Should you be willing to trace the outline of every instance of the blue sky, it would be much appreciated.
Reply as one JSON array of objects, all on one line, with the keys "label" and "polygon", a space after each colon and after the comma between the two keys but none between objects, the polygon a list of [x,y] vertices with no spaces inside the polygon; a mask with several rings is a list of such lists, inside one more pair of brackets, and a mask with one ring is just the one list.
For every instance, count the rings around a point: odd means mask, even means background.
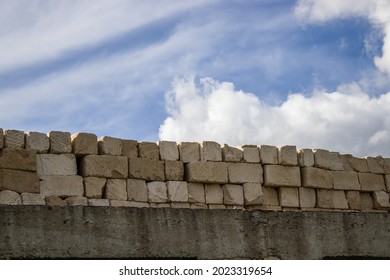
[{"label": "blue sky", "polygon": [[157,141],[161,139],[179,141],[213,140],[231,145],[248,144],[296,145],[300,148],[323,148],[362,156],[380,154],[390,157],[390,57],[390,25],[389,4],[383,0],[338,1],[334,0],[274,1],[220,1],[216,0],[176,1],[94,1],[43,1],[20,1],[1,1],[0,9],[0,128],[47,132],[51,130],[61,130],[73,133],[82,131],[142,141]]}]

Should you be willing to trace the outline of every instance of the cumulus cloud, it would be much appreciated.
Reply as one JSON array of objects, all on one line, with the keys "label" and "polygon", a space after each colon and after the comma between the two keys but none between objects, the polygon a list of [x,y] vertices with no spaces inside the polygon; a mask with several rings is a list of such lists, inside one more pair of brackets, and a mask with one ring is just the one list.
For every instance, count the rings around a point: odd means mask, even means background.
[{"label": "cumulus cloud", "polygon": [[159,138],[163,140],[186,141],[196,141],[211,140],[232,145],[247,144],[266,144],[279,145],[294,144],[301,148],[325,148],[330,150],[362,156],[379,154],[389,156],[388,144],[390,139],[390,93],[374,98],[363,92],[357,84],[344,85],[334,92],[315,92],[311,97],[298,93],[289,95],[286,101],[277,106],[268,105],[256,96],[236,89],[232,83],[215,81],[211,78],[203,78],[198,85],[193,77],[189,79],[175,79],[172,88],[166,95],[166,105],[169,116],[160,127]]}]

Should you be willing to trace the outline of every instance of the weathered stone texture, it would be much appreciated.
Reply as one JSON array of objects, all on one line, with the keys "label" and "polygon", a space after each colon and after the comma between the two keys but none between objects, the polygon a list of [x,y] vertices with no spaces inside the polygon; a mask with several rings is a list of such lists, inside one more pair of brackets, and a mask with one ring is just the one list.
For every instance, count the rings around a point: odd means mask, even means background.
[{"label": "weathered stone texture", "polygon": [[171,204],[170,202],[170,207],[173,208],[182,208],[186,209],[191,208],[190,203],[182,202],[172,202]]},{"label": "weathered stone texture", "polygon": [[164,162],[165,166],[165,180],[170,181],[182,181],[184,178],[184,166],[183,162],[179,161],[175,161],[167,160]]},{"label": "weathered stone texture", "polygon": [[201,160],[204,161],[222,161],[222,155],[221,148],[220,144],[212,141],[203,141],[201,145]]},{"label": "weathered stone texture", "polygon": [[93,177],[86,177],[85,179],[84,177],[85,196],[92,199],[98,199],[102,198],[104,189],[105,188],[106,180],[105,178]]},{"label": "weathered stone texture", "polygon": [[333,207],[336,209],[348,209],[348,203],[346,198],[345,193],[344,191],[334,191],[332,192],[333,200]]},{"label": "weathered stone texture", "polygon": [[2,190],[4,191],[0,191],[0,205],[21,205],[22,203],[22,201],[20,195],[16,192],[9,190]]},{"label": "weathered stone texture", "polygon": [[199,183],[189,183],[187,184],[188,190],[189,202],[192,203],[200,203],[204,204],[205,202],[205,189],[203,184]]},{"label": "weathered stone texture", "polygon": [[228,166],[228,177],[230,183],[263,183],[263,169],[261,165],[262,164],[240,163],[230,163],[226,166]]},{"label": "weathered stone texture", "polygon": [[324,190],[318,189],[317,191],[316,189],[317,195],[317,207],[321,208],[338,209],[348,209],[348,204],[344,191],[340,191]]},{"label": "weathered stone texture", "polygon": [[185,165],[185,176],[187,182],[210,183],[227,183],[228,181],[227,163],[223,162],[192,162]]},{"label": "weathered stone texture", "polygon": [[288,166],[270,165],[264,165],[264,186],[282,187],[286,186],[287,187],[297,187],[301,186],[300,170],[299,167]]},{"label": "weathered stone texture", "polygon": [[384,174],[383,162],[383,158],[379,157],[368,157],[366,158],[368,167],[370,173],[380,174]]},{"label": "weathered stone texture", "polygon": [[82,177],[94,177],[117,178],[128,178],[128,158],[123,156],[101,155],[87,155],[82,158],[80,162],[81,171]]},{"label": "weathered stone texture", "polygon": [[207,204],[203,203],[190,203],[190,208],[193,209],[208,209],[208,208]]},{"label": "weathered stone texture", "polygon": [[314,166],[317,167],[325,169],[340,171],[343,170],[343,163],[341,159],[340,154],[321,149],[316,149],[314,152]]},{"label": "weathered stone texture", "polygon": [[82,133],[76,133],[71,136],[71,139],[73,154],[78,155],[97,155],[98,153],[98,146],[97,137],[95,134],[89,133],[84,133],[80,132]]},{"label": "weathered stone texture", "polygon": [[276,188],[266,187],[262,187],[263,197],[264,197],[264,201],[263,205],[266,206],[280,206],[278,196],[277,190]]},{"label": "weathered stone texture", "polygon": [[333,184],[331,175],[330,171],[318,168],[312,167],[305,167],[301,169],[302,181],[302,186],[305,187],[314,188],[331,189],[333,188]]},{"label": "weathered stone texture", "polygon": [[34,172],[22,171],[18,170],[6,169],[0,169],[0,190],[10,190],[15,191],[19,193],[27,192],[32,193],[39,193],[39,182],[37,174]]},{"label": "weathered stone texture", "polygon": [[373,192],[373,200],[375,209],[384,210],[390,210],[390,202],[389,195],[387,192],[383,191],[377,191]]},{"label": "weathered stone texture", "polygon": [[88,199],[86,197],[82,196],[73,196],[65,199],[66,204],[69,206],[88,206]]},{"label": "weathered stone texture", "polygon": [[168,197],[169,201],[174,202],[188,202],[188,189],[187,182],[179,181],[168,181],[167,183]]},{"label": "weathered stone texture", "polygon": [[243,151],[243,161],[249,163],[260,163],[260,155],[258,147],[255,145],[244,145],[241,147]]},{"label": "weathered stone texture", "polygon": [[151,160],[147,158],[129,158],[129,177],[135,179],[142,179],[148,181],[165,181],[164,168],[164,161]]},{"label": "weathered stone texture", "polygon": [[296,166],[298,163],[298,159],[296,146],[281,146],[283,147],[279,147],[278,154],[278,160],[279,164],[284,165],[289,165]]},{"label": "weathered stone texture", "polygon": [[39,153],[46,153],[49,151],[50,145],[49,138],[46,134],[37,132],[28,132],[25,136],[25,141],[26,149],[30,149],[35,150]]},{"label": "weathered stone texture", "polygon": [[333,185],[334,189],[339,190],[360,190],[361,188],[359,182],[357,173],[354,171],[332,171]]},{"label": "weathered stone texture", "polygon": [[223,204],[223,191],[220,185],[218,184],[206,184],[204,185],[205,189],[205,196],[206,204]]},{"label": "weathered stone texture", "polygon": [[66,201],[61,198],[57,196],[47,196],[46,198],[45,196],[46,205],[51,206],[62,206],[62,207],[67,205]]},{"label": "weathered stone texture", "polygon": [[15,130],[5,130],[4,135],[4,146],[5,148],[16,149],[24,149],[25,145],[25,138],[24,133],[23,131]]},{"label": "weathered stone texture", "polygon": [[390,175],[385,175],[385,182],[387,190],[387,192],[390,192]]},{"label": "weathered stone texture", "polygon": [[122,139],[121,141],[122,143],[122,150],[121,154],[122,156],[131,157],[138,157],[138,145],[137,141],[133,140]]},{"label": "weathered stone texture", "polygon": [[309,188],[300,187],[298,190],[299,190],[299,203],[301,208],[314,208],[316,205],[316,194],[315,189]]},{"label": "weathered stone texture", "polygon": [[127,182],[127,188],[128,200],[132,201],[143,202],[148,202],[148,189],[145,181],[144,180],[134,179],[128,179]]},{"label": "weathered stone texture", "polygon": [[171,204],[169,203],[149,203],[151,208],[171,208]]},{"label": "weathered stone texture", "polygon": [[120,200],[127,200],[128,194],[127,196],[127,191],[126,180],[122,179],[107,179],[106,183],[105,192],[105,198],[107,199]]},{"label": "weathered stone texture", "polygon": [[105,207],[110,206],[109,200],[107,199],[88,199],[88,206],[92,206]]},{"label": "weathered stone texture", "polygon": [[61,196],[65,197],[74,196],[83,196],[84,192],[83,179],[81,176],[40,176],[40,193],[46,196]]},{"label": "weathered stone texture", "polygon": [[243,188],[241,185],[229,184],[224,184],[222,188],[223,190],[224,205],[244,205],[244,201]]},{"label": "weathered stone texture", "polygon": [[32,150],[25,150],[17,149],[15,150],[11,149],[2,149],[0,152],[0,168],[20,170],[29,171],[36,171],[37,169],[36,151]]},{"label": "weathered stone texture", "polygon": [[372,210],[374,207],[373,200],[370,193],[362,193],[361,191],[360,196],[360,210],[363,211]]},{"label": "weathered stone texture", "polygon": [[31,193],[23,193],[21,194],[22,204],[25,205],[46,205],[45,198],[45,196],[41,194]]},{"label": "weathered stone texture", "polygon": [[77,166],[76,159],[75,155],[71,154],[37,154],[37,171],[38,175],[42,176],[55,175],[77,175]]},{"label": "weathered stone texture", "polygon": [[299,198],[298,188],[280,187],[282,188],[278,188],[278,195],[281,207],[300,207]]},{"label": "weathered stone texture", "polygon": [[298,165],[301,167],[310,167],[314,166],[314,155],[313,150],[309,149],[300,149],[298,155]]},{"label": "weathered stone texture", "polygon": [[277,164],[278,162],[278,149],[276,146],[262,145],[260,147],[260,153],[261,163],[264,164]]},{"label": "weathered stone texture", "polygon": [[3,129],[0,128],[0,148],[1,150],[4,146],[4,134]]},{"label": "weathered stone texture", "polygon": [[160,182],[154,181],[156,182],[151,182],[147,183],[148,190],[149,202],[154,203],[167,203],[168,201],[167,190],[167,186],[165,182]]},{"label": "weathered stone texture", "polygon": [[138,143],[138,152],[140,157],[158,161],[159,159],[159,148],[157,144],[158,143],[150,142],[142,142]]},{"label": "weathered stone texture", "polygon": [[368,173],[369,171],[368,165],[366,159],[354,157],[350,155],[346,155],[346,158],[352,167],[354,171],[359,172]]},{"label": "weathered stone texture", "polygon": [[178,146],[179,148],[180,160],[186,163],[197,161],[201,160],[200,159],[200,144],[195,142],[180,142]]},{"label": "weathered stone texture", "polygon": [[228,146],[229,145],[225,144],[224,145],[222,149],[222,160],[226,162],[240,162],[243,158],[243,151],[240,149]]},{"label": "weathered stone texture", "polygon": [[58,154],[63,153],[71,153],[72,151],[71,138],[71,134],[68,132],[54,131],[52,131],[47,134],[49,138],[50,142],[50,153]]},{"label": "weathered stone texture", "polygon": [[168,141],[159,141],[159,145],[160,159],[163,160],[170,160],[175,161],[179,159],[179,151],[176,142]]},{"label": "weathered stone texture", "polygon": [[103,136],[98,139],[98,151],[99,155],[114,155],[118,156],[122,154],[122,141],[121,139],[107,136]]},{"label": "weathered stone texture", "polygon": [[360,192],[358,191],[346,191],[346,198],[348,203],[349,209],[354,210],[360,210],[361,206],[360,199]]},{"label": "weathered stone texture", "polygon": [[359,181],[361,185],[361,190],[364,191],[377,191],[386,190],[385,185],[384,176],[379,174],[365,173],[358,173],[359,179]]},{"label": "weathered stone texture", "polygon": [[244,204],[247,205],[262,205],[264,201],[263,193],[262,191],[262,187],[260,183],[245,183],[243,184]]}]

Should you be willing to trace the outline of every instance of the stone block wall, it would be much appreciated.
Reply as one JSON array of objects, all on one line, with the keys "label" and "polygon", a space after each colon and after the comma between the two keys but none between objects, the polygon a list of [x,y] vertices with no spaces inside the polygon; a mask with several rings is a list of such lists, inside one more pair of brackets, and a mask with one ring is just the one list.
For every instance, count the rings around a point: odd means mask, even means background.
[{"label": "stone block wall", "polygon": [[239,147],[232,147],[209,141],[200,143],[190,142],[177,143],[168,141],[152,142],[142,142],[105,136],[100,138],[90,133],[76,133],[72,135],[68,132],[52,131],[46,134],[42,133],[0,129],[0,205],[35,205],[68,206],[76,205],[91,206],[195,208],[214,209],[270,210],[347,211],[374,211],[383,212],[390,211],[390,159],[381,157],[358,158],[351,155],[345,155],[321,149],[305,149],[297,150],[295,146],[244,145]]}]

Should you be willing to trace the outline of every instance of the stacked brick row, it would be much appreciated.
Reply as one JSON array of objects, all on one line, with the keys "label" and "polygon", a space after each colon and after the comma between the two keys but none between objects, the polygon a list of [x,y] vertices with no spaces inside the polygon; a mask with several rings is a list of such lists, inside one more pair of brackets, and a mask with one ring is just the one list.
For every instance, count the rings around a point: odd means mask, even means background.
[{"label": "stacked brick row", "polygon": [[379,157],[358,158],[328,151],[304,149],[297,151],[295,146],[278,147],[265,145],[246,145],[236,148],[210,141],[201,143],[189,142],[176,143],[168,141],[152,142],[140,142],[104,136],[99,138],[95,134],[53,131],[46,134],[42,133],[0,129],[0,205],[12,204],[65,206],[70,205],[140,207],[202,208],[215,209],[311,210],[390,211],[390,159]]}]

